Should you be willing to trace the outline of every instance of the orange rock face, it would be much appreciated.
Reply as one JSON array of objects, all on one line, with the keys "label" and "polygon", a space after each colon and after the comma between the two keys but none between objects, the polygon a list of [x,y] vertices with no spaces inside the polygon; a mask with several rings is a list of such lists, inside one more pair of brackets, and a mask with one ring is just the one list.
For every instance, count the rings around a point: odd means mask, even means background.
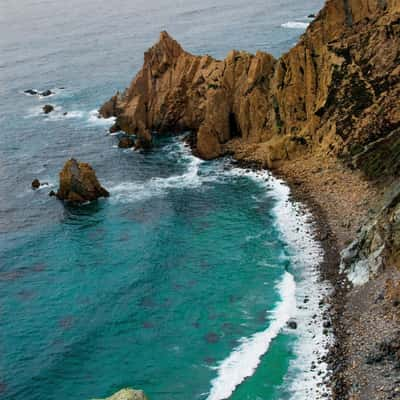
[{"label": "orange rock face", "polygon": [[[321,152],[338,156],[372,174],[378,172],[369,154],[370,145],[383,151],[400,145],[399,135],[394,134],[400,127],[400,57],[400,7],[398,0],[329,0],[294,48],[278,60],[263,52],[258,52],[254,55],[240,51],[231,51],[223,62],[208,56],[196,56],[187,52],[165,32],[161,33],[159,42],[145,53],[143,67],[124,94],[118,93],[100,109],[103,117],[116,116],[118,128],[137,137],[146,144],[150,144],[152,132],[179,132],[189,130],[196,133],[193,145],[195,153],[207,160],[229,153],[240,159],[258,162],[269,168],[306,151]],[[393,157],[391,170],[399,168],[400,162]]]},{"label": "orange rock face", "polygon": [[92,167],[86,163],[79,163],[74,159],[70,159],[65,164],[59,175],[60,183],[59,189],[56,195],[59,199],[74,203],[82,203],[95,200],[101,197],[108,197],[109,195],[108,191],[101,186]]}]

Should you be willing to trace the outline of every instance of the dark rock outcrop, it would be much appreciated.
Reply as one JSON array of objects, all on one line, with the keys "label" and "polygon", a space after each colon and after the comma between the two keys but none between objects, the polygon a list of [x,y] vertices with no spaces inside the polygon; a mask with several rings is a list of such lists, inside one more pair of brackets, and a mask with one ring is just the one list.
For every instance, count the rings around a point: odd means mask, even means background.
[{"label": "dark rock outcrop", "polygon": [[54,110],[54,106],[47,104],[45,105],[44,105],[42,109],[44,110],[42,111],[46,114],[48,114]]},{"label": "dark rock outcrop", "polygon": [[124,136],[119,140],[118,147],[121,148],[130,148],[134,146],[135,144],[134,140],[130,137],[128,136]]},{"label": "dark rock outcrop", "polygon": [[363,227],[357,239],[348,248],[343,251],[341,267],[342,271],[347,273],[350,280],[356,285],[362,285],[375,276],[385,267],[394,266],[400,269],[400,185],[396,185],[389,199],[377,216],[371,220],[369,224]]},{"label": "dark rock outcrop", "polygon": [[46,90],[40,93],[40,95],[44,97],[47,97],[53,94],[54,93],[50,90]]},{"label": "dark rock outcrop", "polygon": [[27,89],[29,90],[25,90],[24,93],[31,95],[38,95],[38,92],[37,91],[32,89]]},{"label": "dark rock outcrop", "polygon": [[40,181],[37,179],[35,179],[33,180],[31,185],[32,189],[36,190],[37,189],[40,187]]},{"label": "dark rock outcrop", "polygon": [[59,175],[60,185],[57,193],[57,197],[62,200],[73,203],[80,204],[88,201],[92,201],[102,197],[109,197],[109,192],[101,186],[92,167],[86,163],[80,163],[74,159],[70,159],[65,164]]}]

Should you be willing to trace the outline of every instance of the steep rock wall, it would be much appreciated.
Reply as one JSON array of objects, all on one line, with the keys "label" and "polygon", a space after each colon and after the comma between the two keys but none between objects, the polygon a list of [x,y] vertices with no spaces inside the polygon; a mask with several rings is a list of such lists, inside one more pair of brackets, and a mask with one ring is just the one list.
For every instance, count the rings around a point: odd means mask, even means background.
[{"label": "steep rock wall", "polygon": [[[101,108],[100,112],[104,117],[117,116],[116,128],[137,135],[144,144],[151,141],[152,132],[192,130],[195,134],[194,149],[198,155],[206,159],[214,158],[230,152],[240,159],[256,161],[266,166],[271,167],[304,151],[319,151],[339,156],[356,167],[365,168],[366,173],[379,173],[365,154],[369,144],[378,141],[384,146],[384,139],[400,126],[399,96],[400,92],[400,8],[397,0],[329,0],[296,46],[278,60],[263,52],[258,52],[254,55],[239,51],[231,51],[223,62],[208,56],[196,56],[187,52],[165,32],[161,33],[159,42],[145,53],[143,67],[124,94],[118,93]],[[394,171],[398,168],[399,162],[396,158]],[[395,145],[400,145],[396,136]]]}]

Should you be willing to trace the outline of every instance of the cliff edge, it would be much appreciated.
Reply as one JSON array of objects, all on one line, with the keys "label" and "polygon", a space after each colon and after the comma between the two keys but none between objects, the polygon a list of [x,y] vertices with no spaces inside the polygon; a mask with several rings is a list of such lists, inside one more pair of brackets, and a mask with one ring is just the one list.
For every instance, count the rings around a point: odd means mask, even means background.
[{"label": "cliff edge", "polygon": [[[398,106],[400,91],[400,6],[398,0],[329,0],[294,48],[277,60],[267,53],[258,52],[254,55],[241,51],[231,51],[223,62],[208,56],[196,56],[187,52],[165,32],[161,32],[159,42],[145,53],[144,65],[125,92],[116,94],[99,110],[103,117],[117,116],[116,124],[113,129],[136,135],[143,144],[151,142],[152,133],[193,131],[193,149],[201,158],[210,159],[229,153],[242,160],[256,161],[264,166],[272,168],[305,152],[317,152],[342,158],[350,165],[362,168],[370,176],[399,172],[399,161],[390,149],[399,149],[400,110]],[[380,165],[371,153],[371,147],[387,155],[385,165]]]}]

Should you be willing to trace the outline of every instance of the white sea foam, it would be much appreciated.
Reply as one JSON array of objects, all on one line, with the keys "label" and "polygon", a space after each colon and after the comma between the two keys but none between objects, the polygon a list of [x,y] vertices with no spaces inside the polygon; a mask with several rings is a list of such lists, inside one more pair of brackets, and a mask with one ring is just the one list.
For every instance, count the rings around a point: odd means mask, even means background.
[{"label": "white sea foam", "polygon": [[281,27],[289,29],[302,29],[300,30],[306,29],[309,25],[309,23],[308,22],[291,21],[281,24]]},{"label": "white sea foam", "polygon": [[90,124],[101,125],[111,126],[115,121],[117,119],[114,117],[107,118],[102,118],[99,113],[98,110],[91,110],[88,114],[88,119],[87,119]]},{"label": "white sea foam", "polygon": [[[321,398],[322,393],[329,400],[330,394],[323,380],[327,370],[327,365],[317,361],[328,352],[326,344],[332,342],[332,337],[323,334],[323,313],[326,307],[320,308],[320,300],[328,294],[331,288],[328,282],[320,282],[319,266],[323,259],[323,251],[320,244],[313,237],[314,228],[311,214],[300,204],[290,199],[290,188],[282,181],[275,178],[267,171],[258,172],[234,168],[223,173],[229,176],[247,176],[266,189],[266,194],[275,198],[277,203],[274,210],[277,224],[285,242],[289,245],[290,251],[289,257],[296,276],[295,296],[297,300],[298,307],[294,309],[291,315],[298,323],[297,331],[290,331],[291,334],[295,333],[299,336],[294,349],[297,357],[291,361],[285,382],[281,389],[282,393],[286,393],[292,400],[315,400]],[[215,400],[224,400],[231,394],[222,390],[222,386],[234,388],[243,381],[242,367],[246,372],[246,376],[251,376],[255,370],[249,375],[249,371],[247,358],[237,359],[244,353],[240,351],[235,351],[227,359],[221,362],[217,378],[213,381],[209,399]],[[227,379],[225,374],[223,381],[221,377],[221,366],[230,365],[234,353],[237,360],[239,373],[234,373],[230,376],[231,384],[224,383]],[[271,339],[267,339],[264,348],[266,353]],[[290,333],[282,324],[280,330],[284,333]],[[278,305],[274,312],[276,316],[281,311]],[[303,303],[306,295],[307,299],[307,304]],[[253,349],[257,360],[257,350]],[[315,368],[311,368],[311,364],[315,364]],[[286,313],[282,318],[288,318]]]},{"label": "white sea foam", "polygon": [[144,182],[137,182],[133,181],[129,182],[123,182],[109,188],[112,195],[111,200],[117,202],[126,203],[144,200],[152,197],[165,195],[170,189],[194,188],[199,187],[205,182],[213,179],[212,177],[202,176],[198,173],[203,160],[191,155],[190,154],[188,149],[182,144],[179,150],[182,153],[180,158],[188,160],[187,170],[183,174],[171,176],[166,178],[156,177]]},{"label": "white sea foam", "polygon": [[[206,182],[230,180],[234,177],[248,177],[265,189],[265,194],[276,198],[275,214],[278,227],[284,242],[288,244],[289,254],[285,254],[289,259],[296,280],[286,271],[283,281],[278,285],[282,299],[271,313],[270,325],[267,329],[241,341],[240,345],[224,360],[216,367],[217,375],[211,383],[208,400],[222,400],[228,398],[239,384],[254,373],[262,357],[268,350],[270,343],[279,333],[288,334],[296,334],[298,338],[295,345],[296,358],[291,363],[281,391],[296,400],[317,400],[322,394],[329,400],[330,394],[323,382],[327,369],[327,365],[318,361],[328,352],[326,344],[332,342],[332,337],[323,334],[323,313],[326,308],[320,306],[320,300],[328,294],[331,288],[328,282],[320,282],[319,266],[323,259],[323,251],[320,244],[313,237],[314,227],[310,213],[301,205],[290,199],[290,190],[284,182],[275,178],[267,171],[249,171],[238,168],[224,168],[224,162],[213,164],[206,174],[207,164],[190,154],[190,150],[181,143],[176,151],[176,143],[164,149],[180,159],[188,162],[186,172],[182,174],[165,178],[157,177],[145,182],[130,182],[120,183],[113,187],[109,185],[112,196],[110,201],[125,202],[132,202],[166,194],[170,189],[202,187]],[[296,331],[288,330],[285,326],[289,318],[293,318],[299,323]],[[262,240],[261,236],[247,239]],[[303,303],[306,296],[307,302]],[[315,363],[315,368],[310,367]]]},{"label": "white sea foam", "polygon": [[241,343],[227,358],[220,363],[217,369],[217,376],[211,383],[212,387],[207,400],[223,400],[229,398],[236,388],[239,385],[247,378],[252,376],[260,362],[261,358],[267,351],[272,340],[276,337],[287,322],[295,312],[296,308],[296,299],[295,295],[296,287],[294,277],[286,271],[282,280],[277,286],[281,299],[275,308],[271,313],[270,324],[266,330],[257,333],[248,338],[242,338]]}]

